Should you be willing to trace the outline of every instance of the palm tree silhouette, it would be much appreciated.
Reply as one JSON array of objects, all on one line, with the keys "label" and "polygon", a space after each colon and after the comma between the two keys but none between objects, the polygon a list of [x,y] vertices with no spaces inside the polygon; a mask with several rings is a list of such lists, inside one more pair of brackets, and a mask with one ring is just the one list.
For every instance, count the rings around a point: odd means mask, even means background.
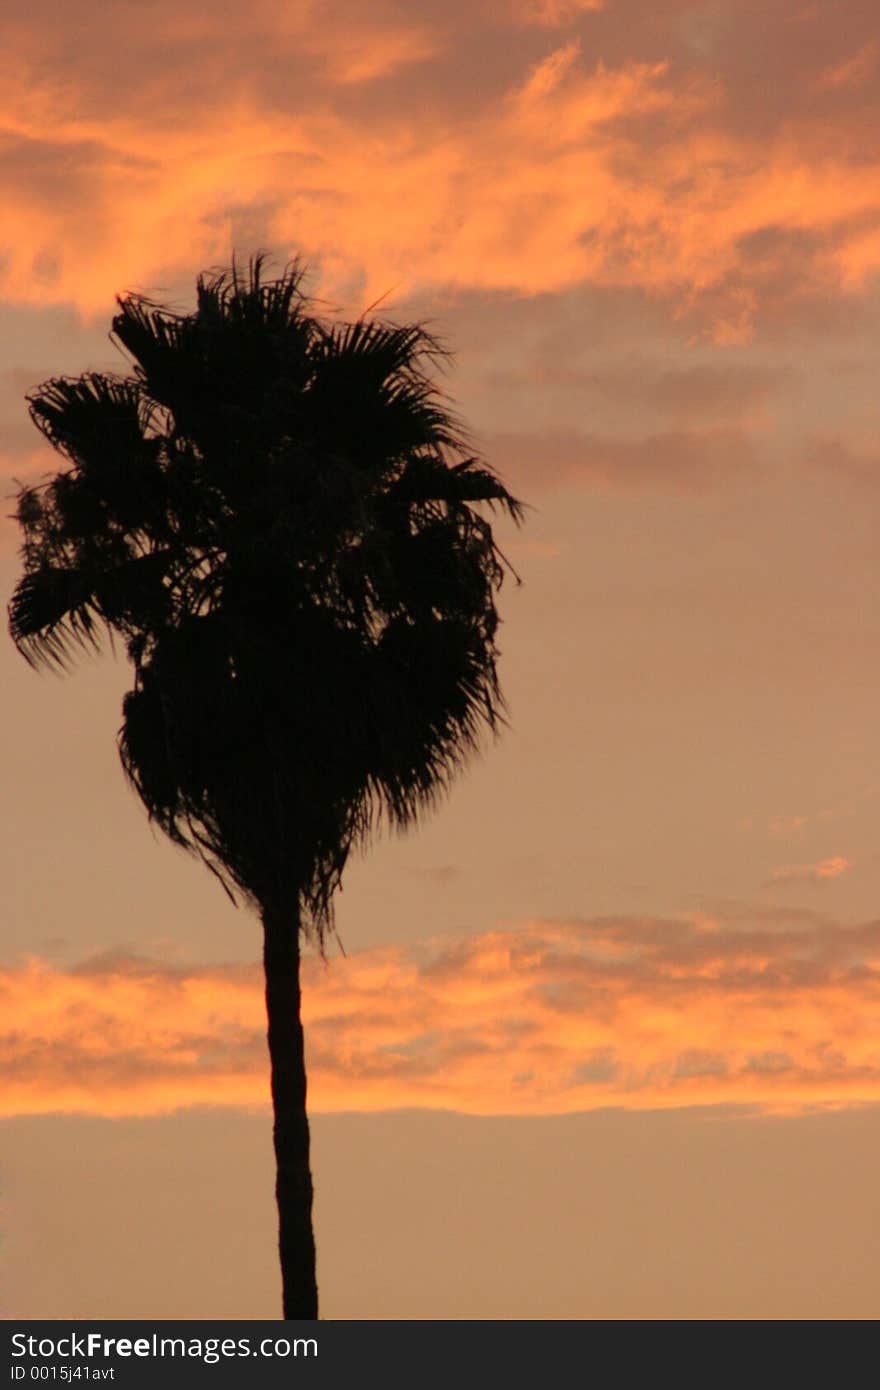
[{"label": "palm tree silhouette", "polygon": [[107,631],[121,634],[135,672],[118,739],[123,767],[151,817],[174,842],[200,855],[233,897],[240,893],[262,917],[284,1318],[318,1317],[299,970],[301,933],[322,944],[333,924],[332,899],[350,851],[384,818],[403,829],[433,803],[504,714],[496,671],[496,594],[505,568],[490,525],[473,504],[497,505],[518,521],[522,508],[489,468],[467,454],[459,426],[427,373],[446,353],[421,325],[321,320],[303,291],[299,262],[269,281],[259,256],[247,268],[199,276],[195,312],[180,313],[133,294],[119,299],[112,335],[132,360],[132,373],[51,379],[28,396],[33,421],[68,463],[53,479],[19,492],[24,570],[9,607],[11,635],[28,661],[66,666],[78,644],[97,644]]}]

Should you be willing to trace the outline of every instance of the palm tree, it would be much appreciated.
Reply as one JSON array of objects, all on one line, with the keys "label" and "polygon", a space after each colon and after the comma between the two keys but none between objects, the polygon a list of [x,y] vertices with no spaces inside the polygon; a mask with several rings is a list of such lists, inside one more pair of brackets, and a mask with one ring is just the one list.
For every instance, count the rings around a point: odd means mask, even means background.
[{"label": "palm tree", "polygon": [[267,281],[260,256],[248,268],[199,276],[195,312],[179,313],[136,294],[119,298],[112,336],[132,360],[133,372],[52,379],[28,396],[32,419],[68,463],[53,479],[19,491],[24,571],[10,604],[10,633],[29,662],[66,666],[78,644],[97,644],[107,631],[121,635],[134,670],[118,740],[123,767],[152,819],[175,843],[201,856],[234,899],[240,893],[262,919],[284,1317],[318,1317],[299,971],[302,934],[322,944],[333,923],[332,899],[350,852],[384,818],[406,828],[434,801],[504,714],[496,672],[496,594],[505,569],[489,523],[473,504],[497,506],[519,521],[522,509],[490,469],[466,452],[461,431],[427,373],[446,354],[423,326],[321,320],[303,291],[300,264]]}]

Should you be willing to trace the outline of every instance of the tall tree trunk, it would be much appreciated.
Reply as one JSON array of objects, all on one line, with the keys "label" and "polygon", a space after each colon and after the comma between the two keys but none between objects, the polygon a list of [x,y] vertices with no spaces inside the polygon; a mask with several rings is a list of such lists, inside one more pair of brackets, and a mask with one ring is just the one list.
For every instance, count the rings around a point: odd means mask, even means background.
[{"label": "tall tree trunk", "polygon": [[309,1159],[310,1140],[306,1108],[306,1081],[301,1010],[299,924],[298,907],[281,909],[264,907],[262,913],[264,933],[264,961],[274,1123],[273,1135],[276,1160],[276,1193],[279,1217],[279,1247],[283,1292],[283,1315],[285,1319],[318,1319],[312,1210],[313,1191]]}]

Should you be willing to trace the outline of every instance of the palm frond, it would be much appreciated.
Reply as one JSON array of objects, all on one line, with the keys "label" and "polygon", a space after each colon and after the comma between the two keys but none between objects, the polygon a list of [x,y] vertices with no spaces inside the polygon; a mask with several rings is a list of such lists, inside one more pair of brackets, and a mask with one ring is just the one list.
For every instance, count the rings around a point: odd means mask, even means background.
[{"label": "palm frond", "polygon": [[124,452],[140,442],[151,419],[151,408],[136,381],[107,374],[88,373],[77,379],[65,377],[51,379],[27,395],[31,418],[50,443],[74,462],[88,461],[95,453],[113,449]]},{"label": "palm frond", "polygon": [[41,664],[67,670],[74,648],[99,648],[100,614],[94,589],[83,572],[75,569],[45,566],[24,576],[17,586],[8,607],[9,625],[11,636],[28,663],[35,667]]},{"label": "palm frond", "polygon": [[491,505],[497,504],[517,523],[522,521],[524,514],[523,504],[513,497],[498,477],[477,458],[468,458],[450,466],[433,454],[419,453],[409,458],[390,491],[396,503],[405,503],[436,501],[455,504],[487,502]]}]

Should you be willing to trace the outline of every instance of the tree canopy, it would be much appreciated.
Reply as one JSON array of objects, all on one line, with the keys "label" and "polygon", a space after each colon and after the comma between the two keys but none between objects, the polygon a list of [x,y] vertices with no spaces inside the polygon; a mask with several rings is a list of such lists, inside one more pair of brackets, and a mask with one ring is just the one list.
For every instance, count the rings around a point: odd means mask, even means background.
[{"label": "tree canopy", "polygon": [[134,293],[119,299],[112,335],[131,361],[130,372],[51,379],[28,396],[33,421],[68,463],[53,479],[20,491],[24,573],[10,605],[11,634],[28,660],[66,666],[78,644],[97,644],[107,632],[120,634],[135,669],[118,740],[123,767],[153,820],[177,843],[201,855],[227,887],[262,905],[294,900],[320,936],[331,921],[331,899],[351,849],[383,817],[404,827],[437,797],[504,714],[497,676],[495,596],[506,568],[481,505],[521,518],[521,506],[487,465],[468,452],[465,435],[432,378],[446,353],[424,326],[321,318],[306,295],[298,262],[269,280],[258,257],[247,268],[200,276],[195,311],[177,312]]}]

